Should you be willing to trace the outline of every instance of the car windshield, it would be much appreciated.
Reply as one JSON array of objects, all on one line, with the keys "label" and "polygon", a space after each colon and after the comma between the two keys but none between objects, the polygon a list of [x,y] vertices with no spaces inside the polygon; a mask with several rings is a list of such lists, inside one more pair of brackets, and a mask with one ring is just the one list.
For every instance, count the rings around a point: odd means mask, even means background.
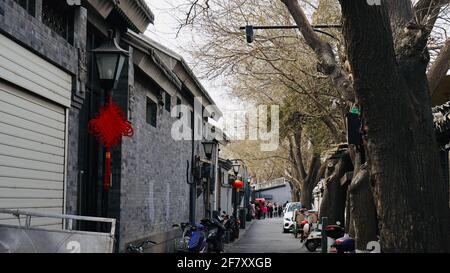
[{"label": "car windshield", "polygon": [[288,208],[288,212],[291,212],[297,209],[300,209],[301,208],[301,204],[299,203],[295,203],[291,204]]}]

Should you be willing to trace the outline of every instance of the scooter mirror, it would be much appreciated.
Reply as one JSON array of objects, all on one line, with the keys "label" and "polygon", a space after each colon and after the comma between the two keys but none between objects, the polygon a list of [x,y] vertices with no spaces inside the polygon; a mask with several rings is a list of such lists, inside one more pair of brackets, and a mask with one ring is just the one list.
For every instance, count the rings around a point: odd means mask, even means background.
[{"label": "scooter mirror", "polygon": [[342,222],[338,221],[335,223],[340,226],[342,224],[340,223]]}]

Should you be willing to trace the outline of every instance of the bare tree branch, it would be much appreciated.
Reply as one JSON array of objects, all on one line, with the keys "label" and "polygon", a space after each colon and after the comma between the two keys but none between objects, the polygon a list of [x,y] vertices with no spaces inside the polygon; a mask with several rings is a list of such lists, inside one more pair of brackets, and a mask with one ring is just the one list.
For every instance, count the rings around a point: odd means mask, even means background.
[{"label": "bare tree branch", "polygon": [[450,67],[450,39],[447,40],[444,46],[440,51],[435,61],[434,61],[427,74],[430,94],[433,95],[443,77],[445,76]]},{"label": "bare tree branch", "polygon": [[354,102],[355,98],[352,84],[341,69],[336,60],[336,57],[330,45],[318,37],[318,36],[313,29],[297,0],[281,0],[287,7],[299,28],[306,42],[315,53],[318,59],[318,70],[331,78],[334,83],[343,91],[344,98],[350,105]]}]

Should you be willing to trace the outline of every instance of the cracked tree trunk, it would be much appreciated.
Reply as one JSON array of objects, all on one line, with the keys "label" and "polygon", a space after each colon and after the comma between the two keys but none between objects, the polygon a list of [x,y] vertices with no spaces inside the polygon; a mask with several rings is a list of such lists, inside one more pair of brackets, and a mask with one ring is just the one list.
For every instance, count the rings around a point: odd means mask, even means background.
[{"label": "cracked tree trunk", "polygon": [[440,252],[448,250],[449,227],[448,222],[448,186],[444,181],[440,167],[432,121],[430,98],[425,70],[427,61],[426,38],[420,30],[411,30],[410,36],[406,33],[403,48],[395,49],[386,5],[369,6],[363,1],[340,0],[342,8],[344,34],[348,56],[354,72],[354,89],[361,106],[364,120],[367,127],[367,148],[370,165],[370,181],[374,184],[377,214],[379,219],[381,246],[383,252]]},{"label": "cracked tree trunk", "polygon": [[352,216],[349,224],[353,227],[353,233],[356,243],[356,249],[361,250],[366,250],[367,244],[371,241],[377,241],[377,228],[376,209],[371,188],[367,164],[363,164],[359,169],[353,178],[348,190],[349,194],[349,207]]},{"label": "cracked tree trunk", "polygon": [[328,161],[334,165],[334,169],[331,175],[326,178],[324,188],[324,193],[320,208],[320,217],[328,217],[328,221],[331,225],[338,221],[344,224],[345,222],[345,218],[344,216],[345,212],[346,196],[347,188],[341,186],[341,179],[345,174],[346,172],[351,171],[353,167],[348,153],[345,153],[341,158],[337,159],[332,159]]}]

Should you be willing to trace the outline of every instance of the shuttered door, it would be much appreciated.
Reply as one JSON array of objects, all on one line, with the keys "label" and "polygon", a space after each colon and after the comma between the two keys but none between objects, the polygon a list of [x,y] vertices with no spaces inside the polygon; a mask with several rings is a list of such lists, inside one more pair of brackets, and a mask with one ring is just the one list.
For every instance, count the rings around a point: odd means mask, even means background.
[{"label": "shuttered door", "polygon": [[[64,107],[0,79],[0,208],[17,209],[40,212],[63,213],[64,188],[65,136],[66,120]],[[48,228],[62,228],[62,221],[57,219],[43,218],[33,218],[31,225]],[[0,213],[0,224],[17,224],[18,220]]]}]

